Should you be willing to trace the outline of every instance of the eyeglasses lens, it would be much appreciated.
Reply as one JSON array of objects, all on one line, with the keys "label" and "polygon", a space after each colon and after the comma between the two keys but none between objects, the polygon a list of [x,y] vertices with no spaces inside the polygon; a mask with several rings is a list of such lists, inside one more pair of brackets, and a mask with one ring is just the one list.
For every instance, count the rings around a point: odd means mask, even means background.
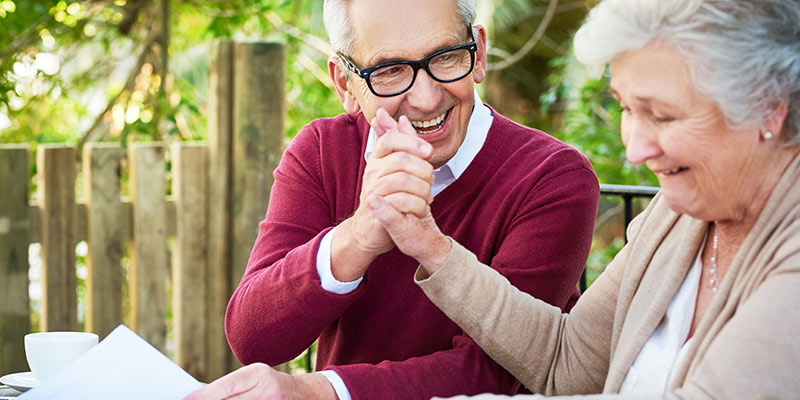
[{"label": "eyeglasses lens", "polygon": [[[469,49],[455,49],[440,54],[429,60],[428,70],[434,79],[441,81],[452,81],[462,78],[470,72],[472,65],[472,57]],[[377,95],[391,95],[406,90],[414,81],[414,68],[408,64],[393,64],[374,70],[369,76],[370,83]]]}]

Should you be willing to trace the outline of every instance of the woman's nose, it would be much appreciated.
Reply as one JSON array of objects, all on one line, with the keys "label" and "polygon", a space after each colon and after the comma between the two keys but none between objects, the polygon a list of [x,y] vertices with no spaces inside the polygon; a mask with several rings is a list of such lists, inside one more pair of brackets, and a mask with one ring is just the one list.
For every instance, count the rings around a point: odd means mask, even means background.
[{"label": "woman's nose", "polygon": [[662,155],[662,150],[658,144],[656,129],[646,122],[634,117],[629,123],[622,124],[621,129],[623,142],[626,148],[626,157],[629,162],[633,164],[643,164],[648,160]]}]

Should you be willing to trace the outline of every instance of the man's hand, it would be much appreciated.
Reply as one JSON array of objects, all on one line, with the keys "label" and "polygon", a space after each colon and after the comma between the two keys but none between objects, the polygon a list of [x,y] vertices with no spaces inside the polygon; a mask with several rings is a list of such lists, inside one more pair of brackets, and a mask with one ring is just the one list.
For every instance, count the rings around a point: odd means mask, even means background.
[{"label": "man's hand", "polygon": [[433,183],[433,168],[427,160],[432,150],[431,145],[416,136],[416,131],[406,117],[400,117],[400,121],[395,121],[385,110],[379,109],[371,124],[378,135],[376,146],[367,163],[362,182],[359,206],[352,217],[345,220],[335,232],[332,243],[331,264],[333,274],[336,279],[342,281],[352,281],[363,275],[369,265],[375,257],[392,249],[394,245],[391,239],[367,205],[367,199],[371,196],[379,196],[401,212],[424,216],[428,205],[434,200],[430,190]]},{"label": "man's hand", "polygon": [[224,399],[251,400],[293,399],[336,400],[337,397],[333,388],[326,378],[318,374],[309,374],[294,376],[277,371],[265,364],[257,363],[243,367],[216,380],[205,387],[190,394],[184,400],[220,400]]}]

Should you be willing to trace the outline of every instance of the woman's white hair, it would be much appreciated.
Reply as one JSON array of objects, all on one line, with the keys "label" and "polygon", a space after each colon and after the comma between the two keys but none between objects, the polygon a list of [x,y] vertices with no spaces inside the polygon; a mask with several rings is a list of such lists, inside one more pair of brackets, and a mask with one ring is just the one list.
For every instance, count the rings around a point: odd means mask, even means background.
[{"label": "woman's white hair", "polygon": [[[352,33],[350,20],[348,12],[348,0],[324,0],[323,15],[324,22],[333,50],[348,55],[352,53],[354,45],[354,37]],[[457,0],[457,10],[458,16],[462,23],[471,28],[476,17],[475,0]]]},{"label": "woman's white hair", "polygon": [[684,55],[691,71],[693,82],[699,91],[715,101],[731,126],[753,126],[763,122],[780,104],[788,104],[788,111],[780,137],[787,146],[800,144],[800,0],[604,0],[590,11],[585,23],[576,34],[574,44],[575,57],[598,75],[613,58],[627,51],[638,49],[656,41],[666,43],[676,48]]}]

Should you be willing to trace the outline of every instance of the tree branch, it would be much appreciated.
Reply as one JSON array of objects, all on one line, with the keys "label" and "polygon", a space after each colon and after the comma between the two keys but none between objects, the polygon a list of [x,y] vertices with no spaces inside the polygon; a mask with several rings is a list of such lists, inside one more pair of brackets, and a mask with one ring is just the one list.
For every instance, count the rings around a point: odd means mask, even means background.
[{"label": "tree branch", "polygon": [[81,155],[81,150],[86,143],[95,141],[100,137],[95,133],[102,122],[106,113],[110,111],[117,102],[123,93],[130,90],[134,87],[136,77],[137,77],[142,66],[145,62],[147,56],[154,43],[160,39],[160,33],[156,32],[146,40],[134,66],[131,70],[124,86],[107,104],[104,110],[98,116],[90,128],[88,128],[82,136],[78,144],[78,154]]},{"label": "tree branch", "polygon": [[23,48],[31,45],[34,41],[32,34],[35,33],[37,27],[53,17],[52,15],[46,14],[36,22],[27,28],[7,48],[0,54],[0,59],[4,59],[16,53]]},{"label": "tree branch", "polygon": [[496,63],[490,63],[487,67],[487,71],[500,70],[508,67],[517,62],[530,52],[544,34],[554,15],[558,4],[558,0],[550,0],[550,2],[544,16],[537,29],[528,41],[514,54]]},{"label": "tree branch", "polygon": [[316,36],[302,31],[297,27],[285,23],[278,15],[273,12],[269,12],[265,15],[268,21],[280,31],[298,39],[310,47],[315,49],[326,56],[331,55],[333,51],[330,45],[327,41]]}]

